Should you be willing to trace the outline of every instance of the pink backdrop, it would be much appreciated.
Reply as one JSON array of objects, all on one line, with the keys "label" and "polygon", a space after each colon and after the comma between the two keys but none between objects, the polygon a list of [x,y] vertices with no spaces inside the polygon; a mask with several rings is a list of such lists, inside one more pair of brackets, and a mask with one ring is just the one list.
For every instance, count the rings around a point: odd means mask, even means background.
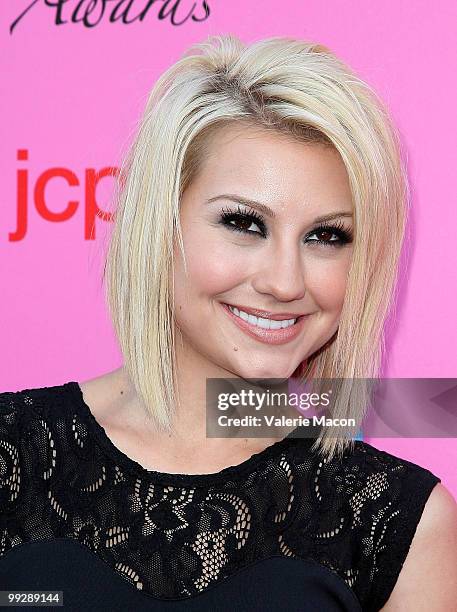
[{"label": "pink backdrop", "polygon": [[[0,391],[46,386],[91,378],[122,365],[122,360],[106,310],[100,278],[100,255],[104,233],[110,222],[97,218],[95,241],[86,232],[96,201],[102,211],[113,179],[102,177],[96,190],[97,172],[117,164],[143,108],[147,93],[158,75],[189,46],[210,34],[235,33],[247,42],[272,35],[298,36],[324,43],[355,68],[385,99],[399,127],[406,145],[413,198],[410,232],[413,240],[407,269],[408,281],[401,286],[398,323],[389,331],[385,377],[457,377],[456,275],[455,236],[457,212],[454,182],[457,93],[455,78],[457,71],[456,0],[386,0],[377,3],[364,0],[206,0],[211,14],[206,18],[202,0],[156,0],[143,20],[128,24],[108,21],[110,13],[121,0],[105,0],[106,11],[98,26],[90,28],[70,20],[77,0],[61,0],[61,25],[55,24],[57,10],[38,0],[3,0],[1,4],[1,96],[3,127],[0,148],[2,191],[0,212],[1,284],[0,315],[1,324]],[[456,446],[455,439],[366,439],[369,443],[432,469],[457,498]],[[174,8],[176,21],[186,21],[174,26],[168,18],[158,19],[159,9]],[[27,201],[27,232],[18,229],[18,201],[22,202],[21,225],[24,221]],[[131,18],[145,7],[147,0],[132,0]],[[10,26],[29,5],[30,9],[10,32]],[[104,3],[97,0],[92,22]],[[84,0],[82,8],[95,0]]]}]

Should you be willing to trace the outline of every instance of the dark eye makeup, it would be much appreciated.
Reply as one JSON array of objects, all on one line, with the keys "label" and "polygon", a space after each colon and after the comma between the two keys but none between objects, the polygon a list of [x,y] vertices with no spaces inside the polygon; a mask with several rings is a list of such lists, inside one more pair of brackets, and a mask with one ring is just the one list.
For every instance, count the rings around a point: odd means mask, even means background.
[{"label": "dark eye makeup", "polygon": [[[239,232],[246,234],[257,235],[266,238],[268,234],[264,219],[255,209],[250,209],[244,210],[239,204],[237,208],[223,208],[221,213],[219,222],[229,230]],[[313,244],[318,244],[335,248],[341,247],[353,241],[353,234],[351,229],[346,227],[342,221],[329,222],[319,224],[308,233],[307,240]],[[249,229],[254,223],[261,232]],[[320,236],[320,238],[309,240],[311,236]]]}]

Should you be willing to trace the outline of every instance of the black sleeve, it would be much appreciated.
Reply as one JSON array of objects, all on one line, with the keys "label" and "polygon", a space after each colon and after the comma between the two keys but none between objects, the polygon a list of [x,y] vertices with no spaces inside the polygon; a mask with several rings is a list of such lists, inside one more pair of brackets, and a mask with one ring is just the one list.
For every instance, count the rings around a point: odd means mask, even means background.
[{"label": "black sleeve", "polygon": [[432,491],[441,479],[427,469],[402,459],[398,465],[398,495],[391,497],[391,506],[385,516],[382,525],[383,535],[375,555],[375,570],[366,609],[370,612],[378,612],[388,600],[393,590],[408,553],[426,503]]},{"label": "black sleeve", "polygon": [[21,428],[20,424],[21,418],[17,392],[5,392],[0,394],[0,531],[6,516],[11,512],[19,495],[21,474],[19,445]]}]

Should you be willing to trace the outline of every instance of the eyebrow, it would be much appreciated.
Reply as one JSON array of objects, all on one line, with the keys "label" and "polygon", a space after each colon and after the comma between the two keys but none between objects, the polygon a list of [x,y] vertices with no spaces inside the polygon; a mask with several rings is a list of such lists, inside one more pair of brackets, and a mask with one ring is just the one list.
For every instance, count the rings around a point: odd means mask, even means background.
[{"label": "eyebrow", "polygon": [[[210,198],[205,202],[209,204],[219,200],[228,200],[246,205],[258,210],[271,218],[276,218],[276,213],[269,207],[257,201],[233,194],[221,194]],[[315,218],[313,222],[316,223],[320,223],[330,221],[338,218],[345,217],[352,218],[353,214],[345,211],[337,212],[329,213]]]}]

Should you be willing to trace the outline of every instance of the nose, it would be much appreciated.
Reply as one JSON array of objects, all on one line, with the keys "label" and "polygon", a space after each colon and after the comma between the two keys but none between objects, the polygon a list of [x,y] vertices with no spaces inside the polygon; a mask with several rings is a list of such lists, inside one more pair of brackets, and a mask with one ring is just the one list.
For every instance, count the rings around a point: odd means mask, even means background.
[{"label": "nose", "polygon": [[262,262],[253,278],[253,287],[258,293],[267,294],[274,296],[276,300],[287,302],[302,299],[306,293],[305,281],[304,258],[299,245],[283,244],[271,249],[269,254],[263,253]]}]

